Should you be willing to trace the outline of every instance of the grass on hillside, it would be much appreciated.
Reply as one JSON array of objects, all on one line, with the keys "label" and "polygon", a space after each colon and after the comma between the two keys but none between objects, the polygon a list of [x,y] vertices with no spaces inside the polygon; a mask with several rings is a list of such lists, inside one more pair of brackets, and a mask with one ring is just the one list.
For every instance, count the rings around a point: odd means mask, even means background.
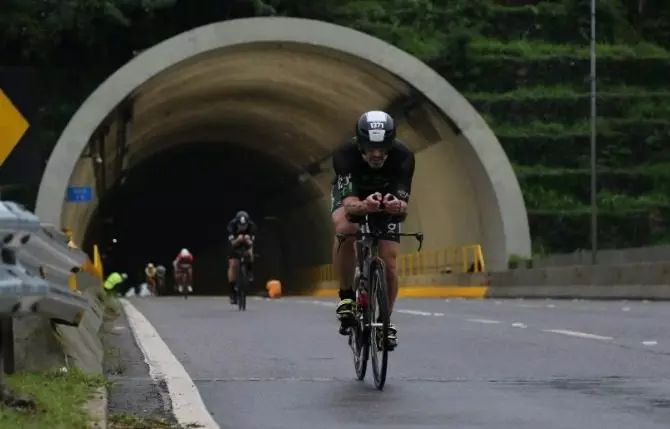
[{"label": "grass on hillside", "polygon": [[185,426],[171,423],[163,419],[146,417],[142,417],[126,414],[115,414],[109,416],[108,423],[108,429],[195,429],[202,426],[193,424]]},{"label": "grass on hillside", "polygon": [[91,376],[76,370],[65,372],[54,371],[43,373],[23,373],[7,376],[6,381],[7,385],[20,395],[32,399],[35,404],[35,408],[14,408],[4,405],[0,405],[0,429],[88,429],[89,415],[84,407],[95,388],[104,386],[106,382],[102,376]]},{"label": "grass on hillside", "polygon": [[[493,130],[497,136],[514,137],[534,136],[538,135],[577,134],[582,134],[589,133],[591,125],[588,118],[581,121],[568,124],[552,122],[547,122],[536,119],[531,119],[523,125],[501,123],[489,115],[482,115],[488,124]],[[623,127],[633,124],[639,124],[640,126],[651,127],[655,126],[664,127],[670,127],[670,119],[654,117],[650,118],[622,118],[616,119],[602,118],[598,118],[596,128],[598,134],[605,134],[617,132],[619,127]]]},{"label": "grass on hillside", "polygon": [[[507,42],[493,39],[482,38],[472,41],[470,47],[475,54],[482,55],[499,55],[516,56],[531,59],[538,59],[559,56],[571,56],[585,58],[590,56],[589,45],[550,44],[545,42],[520,40]],[[615,44],[597,44],[596,53],[598,57],[631,58],[670,58],[670,52],[659,46],[649,43],[641,43],[633,45]]]},{"label": "grass on hillside", "polygon": [[[514,90],[505,92],[465,92],[464,96],[469,99],[487,101],[510,100],[529,100],[571,98],[590,96],[590,91],[586,88],[576,88],[570,85],[547,85],[545,86],[530,86],[520,87]],[[670,91],[651,91],[647,88],[634,86],[609,86],[599,85],[597,89],[597,97],[621,97],[634,98],[657,97],[655,98],[667,97],[666,104],[670,101]]]}]

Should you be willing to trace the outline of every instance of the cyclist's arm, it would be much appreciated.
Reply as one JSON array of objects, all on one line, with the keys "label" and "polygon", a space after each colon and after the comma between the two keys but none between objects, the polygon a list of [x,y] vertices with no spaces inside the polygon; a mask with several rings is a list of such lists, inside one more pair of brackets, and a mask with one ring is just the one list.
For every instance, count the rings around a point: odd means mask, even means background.
[{"label": "cyclist's arm", "polygon": [[229,242],[232,246],[235,246],[238,245],[242,240],[241,236],[236,238],[235,226],[234,221],[230,221],[227,226],[227,230],[229,234],[228,238]]},{"label": "cyclist's arm", "polygon": [[250,226],[248,235],[252,244],[255,242],[256,234],[257,230],[257,226],[254,221],[250,221]]},{"label": "cyclist's arm", "polygon": [[344,154],[338,152],[333,157],[333,166],[335,174],[334,186],[341,197],[343,206],[347,213],[354,215],[364,215],[366,212],[364,205],[358,196],[357,189],[351,165]]},{"label": "cyclist's arm", "polygon": [[397,198],[407,203],[409,202],[415,168],[415,158],[412,152],[401,165],[398,173],[396,177],[398,179],[392,183],[389,192]]}]

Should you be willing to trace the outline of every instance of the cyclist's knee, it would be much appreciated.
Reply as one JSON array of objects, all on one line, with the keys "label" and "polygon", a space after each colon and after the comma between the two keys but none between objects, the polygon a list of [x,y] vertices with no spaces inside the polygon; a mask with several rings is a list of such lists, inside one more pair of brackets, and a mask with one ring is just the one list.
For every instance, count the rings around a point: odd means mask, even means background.
[{"label": "cyclist's knee", "polygon": [[386,269],[388,273],[395,273],[397,262],[397,258],[399,245],[400,244],[392,241],[380,241],[379,246],[379,255],[384,262]]},{"label": "cyclist's knee", "polygon": [[332,222],[336,233],[343,233],[348,234],[357,232],[358,226],[354,223],[350,222],[343,207],[340,207],[333,212],[332,217]]}]

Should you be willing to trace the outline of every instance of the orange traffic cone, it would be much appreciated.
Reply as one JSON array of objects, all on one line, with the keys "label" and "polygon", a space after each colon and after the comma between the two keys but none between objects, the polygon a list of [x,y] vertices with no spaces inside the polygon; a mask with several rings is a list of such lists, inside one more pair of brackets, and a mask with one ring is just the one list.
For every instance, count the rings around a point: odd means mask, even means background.
[{"label": "orange traffic cone", "polygon": [[281,288],[281,282],[278,280],[269,280],[266,285],[266,288],[268,292],[269,297],[272,298],[280,298],[282,293]]}]

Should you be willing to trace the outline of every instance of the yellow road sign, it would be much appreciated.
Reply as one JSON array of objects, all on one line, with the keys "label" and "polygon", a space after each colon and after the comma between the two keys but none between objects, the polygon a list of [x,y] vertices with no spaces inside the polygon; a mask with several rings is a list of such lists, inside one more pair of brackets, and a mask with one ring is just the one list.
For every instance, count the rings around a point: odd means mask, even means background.
[{"label": "yellow road sign", "polygon": [[29,124],[23,115],[22,115],[2,89],[0,89],[0,166],[1,166],[24,135],[29,126]]}]

